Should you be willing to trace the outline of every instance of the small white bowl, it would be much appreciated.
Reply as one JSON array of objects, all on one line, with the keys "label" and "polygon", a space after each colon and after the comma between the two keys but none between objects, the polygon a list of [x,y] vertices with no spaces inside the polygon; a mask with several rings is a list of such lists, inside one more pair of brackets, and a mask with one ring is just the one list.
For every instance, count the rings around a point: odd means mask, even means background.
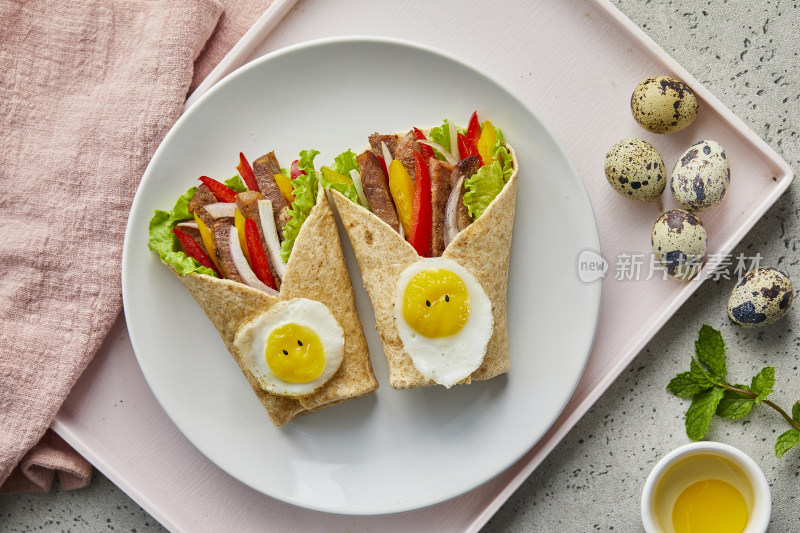
[{"label": "small white bowl", "polygon": [[[734,447],[720,443],[704,441],[687,444],[675,449],[660,460],[653,469],[645,482],[641,502],[641,512],[644,528],[647,533],[671,533],[671,509],[676,497],[675,489],[668,486],[670,476],[688,476],[685,472],[681,474],[672,471],[673,467],[690,471],[689,477],[695,476],[697,480],[714,477],[713,470],[718,469],[725,470],[725,475],[736,477],[744,486],[738,487],[748,504],[748,521],[744,533],[765,533],[768,527],[771,511],[771,494],[766,478],[757,464],[746,454]],[[668,527],[661,526],[667,519],[663,516],[659,521],[659,513],[665,509],[669,509]],[[734,468],[729,468],[725,461],[733,464]],[[684,481],[681,491],[687,485]],[[658,497],[663,501],[655,501]],[[715,460],[720,457],[723,461]]]}]

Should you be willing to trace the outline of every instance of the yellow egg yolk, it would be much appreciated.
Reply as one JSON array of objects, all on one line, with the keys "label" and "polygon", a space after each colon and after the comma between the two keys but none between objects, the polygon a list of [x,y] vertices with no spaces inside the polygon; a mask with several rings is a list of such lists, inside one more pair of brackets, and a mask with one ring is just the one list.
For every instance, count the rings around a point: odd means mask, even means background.
[{"label": "yellow egg yolk", "polygon": [[405,289],[403,303],[403,315],[409,326],[421,335],[431,338],[448,337],[457,333],[463,328],[469,318],[470,308],[469,294],[463,281],[456,273],[443,269],[432,269],[420,272],[411,279]]},{"label": "yellow egg yolk", "polygon": [[276,327],[267,338],[265,354],[268,366],[276,376],[288,382],[295,383],[308,383],[319,377],[323,372],[325,364],[325,356],[323,347],[318,335],[309,327],[293,323],[289,323]]},{"label": "yellow egg yolk", "polygon": [[678,497],[673,508],[672,519],[676,533],[741,533],[746,526],[748,518],[747,504],[743,496],[737,489],[727,482],[715,479],[710,479],[696,482],[688,486]]}]

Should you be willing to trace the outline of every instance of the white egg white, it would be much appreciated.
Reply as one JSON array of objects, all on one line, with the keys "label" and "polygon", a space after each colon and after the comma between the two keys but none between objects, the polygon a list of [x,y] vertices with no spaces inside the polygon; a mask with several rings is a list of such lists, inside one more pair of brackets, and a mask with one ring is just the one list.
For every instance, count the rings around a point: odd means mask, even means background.
[{"label": "white egg white", "polygon": [[[344,332],[328,308],[320,302],[302,298],[291,299],[293,300],[279,301],[267,311],[241,327],[234,340],[234,345],[240,356],[244,366],[250,371],[264,390],[277,395],[293,397],[299,397],[311,394],[324,385],[335,373],[342,362],[344,351]],[[290,323],[307,326],[317,334],[323,346],[325,359],[324,369],[321,375],[313,381],[305,383],[293,383],[282,379],[273,373],[267,362],[265,352],[267,339],[274,329]]]},{"label": "white egg white", "polygon": [[[449,259],[438,258],[425,258],[408,266],[399,276],[395,304],[395,318],[401,340],[414,365],[423,376],[448,388],[462,381],[479,368],[484,358],[488,343],[492,335],[494,323],[490,300],[480,284],[472,274],[459,264]],[[457,333],[448,337],[434,338],[423,336],[412,328],[405,319],[403,313],[404,294],[409,281],[420,272],[435,269],[448,270],[458,275],[463,281],[466,287],[470,302],[470,314],[463,328]]]}]

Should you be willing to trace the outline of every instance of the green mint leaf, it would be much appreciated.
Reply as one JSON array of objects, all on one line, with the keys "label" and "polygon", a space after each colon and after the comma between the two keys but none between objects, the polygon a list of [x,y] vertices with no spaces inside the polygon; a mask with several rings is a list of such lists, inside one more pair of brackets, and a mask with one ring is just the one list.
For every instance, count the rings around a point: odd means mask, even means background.
[{"label": "green mint leaf", "polygon": [[686,417],[685,424],[687,436],[694,441],[700,440],[706,433],[710,424],[712,417],[716,410],[719,403],[724,395],[723,389],[718,388],[713,388],[695,396],[695,397],[686,413]]},{"label": "green mint leaf", "polygon": [[700,385],[696,376],[691,372],[684,372],[674,377],[667,386],[667,391],[681,398],[689,398],[709,388]]},{"label": "green mint leaf", "polygon": [[698,338],[695,342],[696,353],[698,360],[706,366],[713,376],[720,380],[724,380],[727,373],[725,353],[726,349],[721,333],[708,325],[703,325],[699,331]]},{"label": "green mint leaf", "polygon": [[800,400],[793,405],[792,410],[792,417],[795,422],[799,424],[800,424]]},{"label": "green mint leaf", "polygon": [[692,358],[690,365],[690,372],[693,374],[697,381],[698,385],[705,389],[715,386],[715,384],[708,372],[703,367],[695,358]]},{"label": "green mint leaf", "polygon": [[784,453],[797,445],[800,441],[800,432],[796,429],[790,429],[779,436],[775,446],[775,454],[778,458],[782,457]]},{"label": "green mint leaf", "polygon": [[[731,419],[737,419],[749,414],[755,404],[754,398],[734,391],[725,390],[724,395],[717,407],[716,414],[724,418]],[[745,385],[733,385],[737,388],[744,390],[749,390],[749,387]]]},{"label": "green mint leaf", "polygon": [[774,375],[775,371],[773,367],[764,367],[757,375],[752,378],[751,385],[751,391],[758,395],[755,399],[755,404],[760,404],[772,392],[775,381]]}]

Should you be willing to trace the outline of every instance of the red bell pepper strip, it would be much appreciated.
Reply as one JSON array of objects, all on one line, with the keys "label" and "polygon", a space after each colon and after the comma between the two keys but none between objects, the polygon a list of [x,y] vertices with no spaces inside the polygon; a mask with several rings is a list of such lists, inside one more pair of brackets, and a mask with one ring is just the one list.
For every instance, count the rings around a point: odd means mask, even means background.
[{"label": "red bell pepper strip", "polygon": [[429,257],[431,252],[432,220],[431,182],[427,164],[419,152],[414,151],[415,165],[415,188],[409,242],[421,257]]},{"label": "red bell pepper strip", "polygon": [[478,149],[476,143],[470,141],[468,137],[458,132],[457,138],[459,153],[461,160],[471,156],[478,156],[479,160],[479,166],[483,166],[483,162]]},{"label": "red bell pepper strip", "polygon": [[236,168],[249,190],[261,192],[255,177],[251,166],[241,151],[240,153],[240,162]]},{"label": "red bell pepper strip", "polygon": [[292,162],[290,170],[290,177],[292,181],[301,175],[305,175],[307,173],[298,167],[299,160],[296,160]]},{"label": "red bell pepper strip", "polygon": [[245,219],[245,237],[252,268],[258,279],[271,288],[277,290],[276,284],[269,268],[268,262],[258,231],[256,223],[253,219]]},{"label": "red bell pepper strip", "polygon": [[[427,162],[430,158],[435,157],[433,149],[430,146],[421,144],[420,147],[423,160]],[[419,128],[414,127],[413,129],[417,140],[428,140]]]},{"label": "red bell pepper strip", "polygon": [[466,137],[476,145],[481,134],[481,128],[478,121],[477,112],[476,110],[471,116],[468,125]]},{"label": "red bell pepper strip", "polygon": [[205,184],[212,192],[218,201],[229,203],[235,202],[236,198],[236,192],[222,183],[206,176],[202,176],[198,179]]},{"label": "red bell pepper strip", "polygon": [[387,166],[385,161],[383,157],[380,155],[375,154],[377,158],[380,163],[382,169],[386,180],[387,186],[388,188],[389,182],[389,175]]},{"label": "red bell pepper strip", "polygon": [[221,274],[205,252],[188,234],[176,228],[173,228],[172,232],[176,235],[187,256],[199,262],[204,267],[212,269],[216,273],[218,277],[222,278]]},{"label": "red bell pepper strip", "polygon": [[389,184],[389,170],[386,166],[386,160],[382,157],[375,153],[375,157],[377,157],[378,161],[381,165],[381,170],[383,170],[383,175],[386,179],[386,185],[388,188]]}]

